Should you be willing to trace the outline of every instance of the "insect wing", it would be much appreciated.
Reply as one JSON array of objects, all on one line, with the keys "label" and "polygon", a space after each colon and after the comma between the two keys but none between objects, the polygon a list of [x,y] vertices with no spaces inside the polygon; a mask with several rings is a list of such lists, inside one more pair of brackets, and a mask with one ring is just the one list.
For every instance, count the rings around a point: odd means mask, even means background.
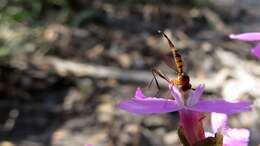
[{"label": "insect wing", "polygon": [[171,53],[166,54],[162,55],[162,59],[165,64],[176,72],[177,72],[176,65],[174,61],[173,57]]}]

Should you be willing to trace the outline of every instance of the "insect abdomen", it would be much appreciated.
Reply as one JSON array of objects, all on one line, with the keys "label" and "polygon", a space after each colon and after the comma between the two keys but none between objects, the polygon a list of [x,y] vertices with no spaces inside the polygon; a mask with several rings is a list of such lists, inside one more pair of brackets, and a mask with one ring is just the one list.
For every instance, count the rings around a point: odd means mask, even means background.
[{"label": "insect abdomen", "polygon": [[182,74],[183,73],[183,69],[184,65],[183,66],[183,61],[180,54],[176,51],[174,51],[173,55],[174,55],[176,66],[179,74]]}]

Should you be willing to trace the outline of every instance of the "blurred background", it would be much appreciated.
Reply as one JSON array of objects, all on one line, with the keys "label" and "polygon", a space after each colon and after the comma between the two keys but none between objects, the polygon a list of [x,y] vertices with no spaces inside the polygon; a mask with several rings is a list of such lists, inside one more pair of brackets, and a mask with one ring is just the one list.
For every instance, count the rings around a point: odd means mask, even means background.
[{"label": "blurred background", "polygon": [[[260,123],[259,119],[260,101],[260,62],[250,54],[250,49],[254,44],[233,41],[228,38],[228,34],[255,31],[260,31],[260,1],[254,0],[128,0],[1,0],[0,5],[0,122],[0,146],[82,146],[89,143],[95,146],[174,146],[180,144],[177,135],[178,113],[143,116],[137,116],[118,109],[116,105],[119,101],[132,97],[137,86],[142,87],[147,95],[156,95],[158,90],[154,83],[149,89],[148,84],[152,79],[151,68],[159,68],[170,78],[175,78],[175,72],[163,63],[162,55],[169,52],[168,44],[156,31],[163,30],[174,42],[185,60],[185,70],[190,76],[193,87],[201,83],[206,84],[205,98],[245,99],[254,101],[254,110],[231,116],[229,120],[231,127],[244,128],[249,128],[251,132],[250,146],[260,145]],[[161,88],[159,96],[169,96],[166,83],[159,79]],[[205,127],[208,131],[211,131],[209,122],[210,116],[206,114]]]}]

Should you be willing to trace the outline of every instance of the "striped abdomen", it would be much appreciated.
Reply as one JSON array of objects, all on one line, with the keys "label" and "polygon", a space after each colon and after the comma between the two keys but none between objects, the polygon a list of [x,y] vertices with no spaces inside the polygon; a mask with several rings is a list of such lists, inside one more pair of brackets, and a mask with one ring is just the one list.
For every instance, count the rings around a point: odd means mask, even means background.
[{"label": "striped abdomen", "polygon": [[183,74],[184,72],[183,67],[184,69],[184,65],[181,55],[176,51],[178,50],[172,50],[174,58],[176,65],[177,70],[179,75]]}]

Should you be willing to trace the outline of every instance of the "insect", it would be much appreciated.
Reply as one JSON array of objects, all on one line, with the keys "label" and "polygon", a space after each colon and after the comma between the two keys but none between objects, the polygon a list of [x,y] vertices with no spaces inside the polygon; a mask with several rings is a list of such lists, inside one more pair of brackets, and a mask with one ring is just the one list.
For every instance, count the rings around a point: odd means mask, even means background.
[{"label": "insect", "polygon": [[[179,88],[183,90],[181,91],[186,91],[190,89],[191,89],[190,79],[188,75],[184,72],[184,63],[182,58],[175,46],[164,32],[160,31],[157,31],[161,34],[166,38],[170,47],[173,58],[173,59],[170,60],[172,64],[174,62],[176,66],[177,79],[170,80],[170,79],[161,72],[160,71],[156,69],[152,69],[152,73],[154,77],[156,84],[158,88],[159,89],[160,89],[159,85],[156,79],[156,75],[157,75],[165,80],[170,84],[174,85],[178,87],[181,87]],[[167,63],[168,66],[172,68],[169,64],[171,63]]]}]

